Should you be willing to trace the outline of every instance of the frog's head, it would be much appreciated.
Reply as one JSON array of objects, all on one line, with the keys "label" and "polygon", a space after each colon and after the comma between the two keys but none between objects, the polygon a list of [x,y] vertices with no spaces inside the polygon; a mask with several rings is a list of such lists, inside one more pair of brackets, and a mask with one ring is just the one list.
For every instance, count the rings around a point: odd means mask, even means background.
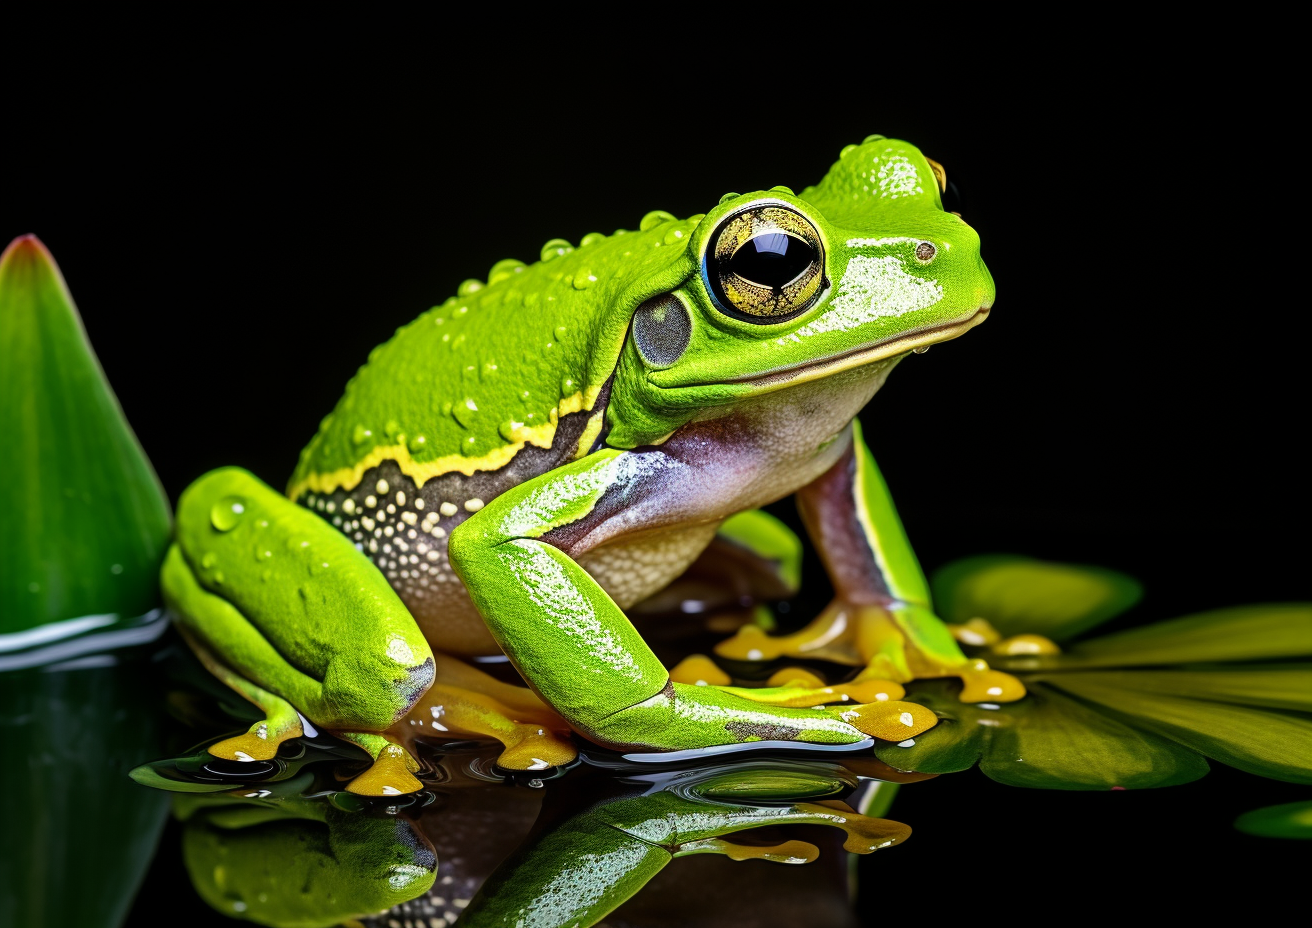
[{"label": "frog's head", "polygon": [[633,316],[632,340],[645,369],[645,392],[668,407],[688,407],[777,390],[911,352],[962,334],[985,318],[994,300],[994,283],[980,256],[978,234],[957,215],[944,210],[940,194],[944,171],[908,143],[873,136],[860,146],[849,146],[821,183],[796,195],[786,188],[725,197],[698,226],[689,246],[700,270],[675,290],[646,301]]}]

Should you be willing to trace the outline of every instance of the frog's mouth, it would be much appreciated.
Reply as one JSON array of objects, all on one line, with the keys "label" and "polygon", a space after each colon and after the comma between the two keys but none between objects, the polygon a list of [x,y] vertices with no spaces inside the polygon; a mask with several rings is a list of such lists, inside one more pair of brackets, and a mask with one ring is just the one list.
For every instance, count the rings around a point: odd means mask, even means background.
[{"label": "frog's mouth", "polygon": [[724,382],[748,385],[755,388],[754,392],[765,393],[832,376],[840,372],[887,359],[958,337],[985,320],[991,308],[987,305],[981,307],[971,316],[956,322],[905,333],[895,338],[856,348],[828,358],[800,363],[763,374],[747,374]]}]

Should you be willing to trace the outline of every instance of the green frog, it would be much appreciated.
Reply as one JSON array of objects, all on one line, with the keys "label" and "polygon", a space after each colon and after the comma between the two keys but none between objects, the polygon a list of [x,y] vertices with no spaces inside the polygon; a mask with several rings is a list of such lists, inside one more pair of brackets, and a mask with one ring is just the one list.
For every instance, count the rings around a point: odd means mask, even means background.
[{"label": "green frog", "polygon": [[[375,761],[349,788],[378,796],[417,789],[409,738],[473,733],[503,740],[502,767],[530,770],[556,766],[575,756],[570,732],[608,748],[666,759],[754,747],[861,750],[877,738],[902,742],[935,724],[932,712],[900,699],[903,682],[925,677],[959,677],[964,701],[1005,702],[1025,696],[1020,682],[965,656],[931,608],[928,586],[855,418],[899,361],[984,322],[996,293],[972,227],[943,207],[944,169],[906,142],[873,136],[847,148],[820,183],[796,193],[787,187],[724,196],[707,213],[680,219],[659,210],[645,215],[636,230],[549,241],[534,264],[506,259],[376,347],[302,453],[284,496],[235,467],[210,472],[183,492],[161,584],[179,629],[208,668],[259,708],[264,720],[209,750],[230,761],[271,759],[280,742],[324,729],[365,749]],[[667,670],[630,620],[633,609],[669,585],[714,544],[745,550],[795,575],[777,524],[758,508],[792,494],[838,594],[807,628],[785,637],[748,624],[716,649],[733,659],[826,658],[861,667],[854,680],[831,688],[800,669],[755,688],[730,686],[714,672]],[[505,654],[529,689],[497,682],[468,662]]]}]

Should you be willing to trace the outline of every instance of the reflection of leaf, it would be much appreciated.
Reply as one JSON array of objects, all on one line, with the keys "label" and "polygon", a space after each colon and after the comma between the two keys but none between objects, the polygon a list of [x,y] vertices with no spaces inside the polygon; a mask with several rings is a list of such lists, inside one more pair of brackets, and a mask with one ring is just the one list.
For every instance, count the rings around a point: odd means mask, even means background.
[{"label": "reflection of leaf", "polygon": [[940,615],[948,622],[963,623],[974,617],[984,617],[1004,636],[1026,633],[1039,634],[1057,641],[1067,640],[1113,617],[1137,602],[1143,592],[1139,583],[1126,575],[1099,568],[1058,564],[1009,555],[990,555],[962,559],[934,573],[933,591]]},{"label": "reflection of leaf", "polygon": [[939,682],[931,688],[918,686],[910,698],[948,715],[939,725],[917,737],[908,749],[888,744],[876,750],[881,759],[897,767],[939,773],[966,769],[978,760],[982,771],[999,782],[1017,786],[1074,789],[1104,789],[1175,785],[1196,779],[1207,773],[1207,763],[1197,754],[1153,733],[1138,730],[1041,685],[1032,686],[1029,697],[1020,703],[989,709],[956,701],[955,686]]},{"label": "reflection of leaf", "polygon": [[1246,833],[1262,837],[1286,838],[1312,840],[1312,801],[1301,801],[1256,809],[1238,816],[1234,824],[1237,829]]}]

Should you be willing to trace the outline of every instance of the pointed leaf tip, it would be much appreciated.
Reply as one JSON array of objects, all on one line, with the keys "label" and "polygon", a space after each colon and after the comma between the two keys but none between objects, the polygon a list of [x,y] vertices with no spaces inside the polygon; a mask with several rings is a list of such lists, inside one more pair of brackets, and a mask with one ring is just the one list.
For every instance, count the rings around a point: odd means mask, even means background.
[{"label": "pointed leaf tip", "polygon": [[23,632],[36,626],[84,616],[115,613],[127,619],[148,611],[157,601],[156,573],[169,535],[169,506],[154,472],[131,431],[95,357],[70,294],[52,254],[35,235],[16,237],[0,256],[0,433],[6,437],[0,448],[0,511],[6,512],[6,531],[0,535],[0,637]]}]

